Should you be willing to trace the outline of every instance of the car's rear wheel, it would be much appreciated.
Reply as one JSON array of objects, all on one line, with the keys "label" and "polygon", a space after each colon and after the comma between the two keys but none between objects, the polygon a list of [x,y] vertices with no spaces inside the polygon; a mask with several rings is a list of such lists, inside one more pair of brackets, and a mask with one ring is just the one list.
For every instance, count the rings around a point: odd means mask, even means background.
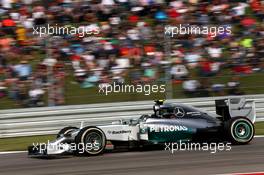
[{"label": "car's rear wheel", "polygon": [[85,153],[89,155],[97,155],[102,154],[105,148],[106,144],[106,138],[104,133],[100,128],[94,127],[89,127],[91,126],[81,129],[81,130],[76,137],[75,141],[78,145],[79,151],[79,153]]},{"label": "car's rear wheel", "polygon": [[253,124],[248,118],[244,117],[233,117],[235,118],[231,118],[227,123],[227,127],[226,128],[229,139],[233,144],[246,144],[250,142],[253,138],[255,133],[254,125]]}]

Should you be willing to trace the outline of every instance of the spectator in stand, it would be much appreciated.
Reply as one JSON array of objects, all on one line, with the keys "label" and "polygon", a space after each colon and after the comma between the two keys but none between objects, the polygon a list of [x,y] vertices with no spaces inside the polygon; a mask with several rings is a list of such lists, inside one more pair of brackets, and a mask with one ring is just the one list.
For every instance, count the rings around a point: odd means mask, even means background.
[{"label": "spectator in stand", "polygon": [[236,77],[232,77],[231,82],[230,80],[227,84],[228,90],[228,94],[231,95],[242,95],[244,94],[243,91],[241,91],[239,87],[240,87],[239,77],[235,76]]},{"label": "spectator in stand", "polygon": [[143,63],[142,67],[143,65],[144,69],[145,67],[142,79],[143,83],[149,84],[154,81],[157,77],[157,73],[156,68],[152,67],[150,63]]},{"label": "spectator in stand", "polygon": [[222,57],[222,49],[220,46],[219,48],[215,42],[213,45],[208,47],[207,50],[208,53],[210,57],[211,58],[216,59],[214,60],[218,59]]},{"label": "spectator in stand", "polygon": [[173,65],[170,71],[171,75],[172,75],[172,79],[177,80],[183,80],[188,77],[189,72],[185,65],[183,64],[179,61],[175,62],[179,64],[177,64]]},{"label": "spectator in stand", "polygon": [[[21,1],[1,0],[0,5],[0,88],[0,95],[7,94],[13,99],[22,105],[30,103],[36,104],[36,94],[42,90],[44,94],[48,88],[54,90],[54,105],[64,104],[64,90],[65,76],[72,74],[75,80],[80,87],[88,88],[103,84],[119,83],[129,80],[133,83],[151,83],[155,81],[169,81],[164,78],[168,69],[172,79],[180,83],[185,94],[190,97],[211,95],[211,91],[219,95],[224,95],[224,84],[216,77],[230,72],[238,76],[263,71],[264,61],[264,28],[263,23],[264,5],[260,0],[240,1],[227,1],[223,0],[203,1],[192,0],[188,1],[179,0],[173,1],[154,0],[150,1],[115,1],[111,0],[95,1],[79,1],[57,0],[44,2],[28,0]],[[225,26],[224,33],[213,36],[213,33],[196,35],[178,35],[164,42],[164,26],[169,25],[178,25],[185,24],[203,26]],[[74,33],[62,34],[58,36],[50,35],[48,40],[46,35],[41,37],[34,33],[33,27],[40,27],[48,24],[51,26],[64,27],[68,29],[72,27],[90,29],[100,32],[91,35],[87,34],[83,35]],[[234,79],[227,84],[229,94],[240,94],[234,85],[240,81]],[[52,74],[55,81],[53,85],[48,78]],[[58,71],[56,66],[59,61],[63,68]],[[49,53],[49,58],[42,58],[43,53]],[[227,32],[227,26],[232,26],[231,33]],[[72,69],[68,70],[64,69],[71,63]],[[38,66],[34,67],[37,61]],[[211,86],[210,82],[214,82]]]},{"label": "spectator in stand", "polygon": [[14,36],[15,34],[15,27],[16,25],[13,19],[9,16],[4,16],[4,18],[1,22],[1,26],[4,33],[8,35]]},{"label": "spectator in stand", "polygon": [[200,53],[196,50],[197,51],[191,51],[186,53],[184,60],[189,64],[187,65],[191,68],[193,68],[197,67],[199,61],[201,57]]},{"label": "spectator in stand", "polygon": [[15,40],[11,37],[7,36],[1,36],[0,34],[0,51],[3,53],[10,51],[12,45],[14,41]]},{"label": "spectator in stand", "polygon": [[31,74],[32,69],[30,64],[28,64],[28,62],[24,60],[20,62],[20,64],[14,66],[14,69],[21,81],[23,81],[28,80],[28,79]]},{"label": "spectator in stand", "polygon": [[219,83],[215,83],[210,87],[212,88],[212,92],[216,95],[221,96],[225,95],[225,94],[224,90],[226,86],[224,85],[226,84]]},{"label": "spectator in stand", "polygon": [[200,86],[200,85],[199,81],[195,80],[192,80],[188,78],[188,79],[184,81],[182,87],[183,85],[184,93],[189,97],[193,97],[197,96],[198,90]]},{"label": "spectator in stand", "polygon": [[[7,94],[7,88],[6,84],[4,80],[5,80],[4,73],[4,68],[0,67],[0,98],[5,97]],[[1,58],[0,56],[0,60],[1,62]],[[0,65],[1,67],[1,63]]]}]

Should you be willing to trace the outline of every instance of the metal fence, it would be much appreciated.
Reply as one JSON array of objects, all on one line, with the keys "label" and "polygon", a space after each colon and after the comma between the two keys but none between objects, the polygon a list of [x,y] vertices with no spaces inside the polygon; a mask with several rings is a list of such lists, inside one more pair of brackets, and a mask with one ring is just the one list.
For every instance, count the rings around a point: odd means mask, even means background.
[{"label": "metal fence", "polygon": [[[69,125],[74,126],[80,126],[81,122],[84,122],[84,125],[101,124],[109,123],[110,122],[121,119],[137,118],[143,114],[147,114],[152,112],[153,101],[139,101],[135,102],[109,103],[98,104],[84,105],[61,106],[57,107],[26,108],[22,109],[0,110],[0,138],[10,137],[27,136],[38,135],[55,134],[62,128]],[[213,112],[215,111],[214,100],[226,97],[210,97],[206,98],[175,99],[168,100],[168,102],[189,104],[202,109]],[[249,95],[243,96],[247,99],[255,100],[257,116],[257,121],[264,121],[264,94],[260,95]]]}]

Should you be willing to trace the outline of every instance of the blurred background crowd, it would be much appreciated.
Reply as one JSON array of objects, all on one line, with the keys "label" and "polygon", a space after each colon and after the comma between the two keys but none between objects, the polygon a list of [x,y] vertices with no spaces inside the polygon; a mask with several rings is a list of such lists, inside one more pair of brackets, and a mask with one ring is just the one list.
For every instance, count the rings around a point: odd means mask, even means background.
[{"label": "blurred background crowd", "polygon": [[[204,97],[216,95],[238,95],[254,93],[264,93],[264,75],[263,71],[264,63],[264,1],[256,0],[214,0],[210,1],[202,0],[83,0],[0,0],[0,103],[2,108],[42,106],[47,105],[77,104],[83,103],[113,101],[136,100],[169,96],[174,98],[195,97]],[[167,84],[167,93],[147,97],[143,95],[127,94],[108,96],[98,94],[98,87],[101,83],[110,84],[114,82],[137,84]],[[213,37],[210,33],[206,35],[178,35],[171,38],[164,36],[164,26],[169,25],[178,25],[185,24],[204,26],[209,25],[220,26],[232,26],[232,34],[223,33]],[[77,34],[47,35],[40,37],[33,32],[33,27],[48,26],[77,27],[99,27],[99,34],[81,36]]]}]

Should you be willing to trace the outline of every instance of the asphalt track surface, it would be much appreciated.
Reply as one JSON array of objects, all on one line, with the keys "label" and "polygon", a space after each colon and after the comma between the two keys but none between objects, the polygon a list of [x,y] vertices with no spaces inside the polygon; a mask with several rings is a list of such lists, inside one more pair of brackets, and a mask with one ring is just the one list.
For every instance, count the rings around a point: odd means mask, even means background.
[{"label": "asphalt track surface", "polygon": [[232,146],[231,151],[224,151],[213,154],[208,151],[180,151],[173,153],[164,150],[148,151],[120,152],[116,153],[107,153],[101,156],[93,157],[77,157],[71,156],[52,159],[46,159],[28,158],[27,153],[7,154],[0,155],[0,174],[3,175],[47,175],[45,174],[58,175],[121,175],[125,174],[130,175],[158,175],[187,174],[194,175],[232,173],[255,172],[264,172],[264,138],[254,138],[250,145],[236,146]]}]

